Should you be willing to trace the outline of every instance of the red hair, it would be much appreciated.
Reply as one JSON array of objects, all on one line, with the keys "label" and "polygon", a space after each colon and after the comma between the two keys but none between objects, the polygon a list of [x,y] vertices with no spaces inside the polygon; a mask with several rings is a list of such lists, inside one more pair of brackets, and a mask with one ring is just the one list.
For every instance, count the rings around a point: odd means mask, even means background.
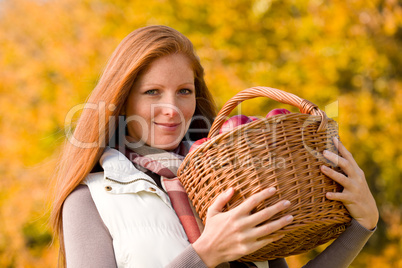
[{"label": "red hair", "polygon": [[[194,121],[190,128],[194,127],[207,129],[216,115],[216,108],[212,97],[204,81],[204,72],[199,60],[194,51],[192,43],[181,33],[167,26],[148,26],[134,31],[124,38],[113,53],[98,83],[87,100],[86,109],[83,109],[73,133],[73,138],[77,141],[89,144],[94,144],[94,146],[79,146],[66,139],[55,174],[56,186],[51,221],[56,235],[60,241],[59,266],[65,266],[65,256],[62,217],[62,209],[64,201],[68,196],[86,177],[98,162],[104,150],[105,146],[116,131],[117,127],[116,122],[135,80],[141,72],[147,68],[151,62],[158,58],[175,53],[181,53],[189,58],[194,71],[196,94],[196,110],[194,115],[202,116],[206,120]],[[106,108],[101,111],[97,109],[87,109],[92,106]],[[192,138],[197,139],[206,134]]]}]

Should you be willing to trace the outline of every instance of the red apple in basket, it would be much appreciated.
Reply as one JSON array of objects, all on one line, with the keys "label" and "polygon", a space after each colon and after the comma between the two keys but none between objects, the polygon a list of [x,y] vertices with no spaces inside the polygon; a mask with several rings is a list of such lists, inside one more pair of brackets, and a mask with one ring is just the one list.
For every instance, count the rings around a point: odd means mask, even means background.
[{"label": "red apple in basket", "polygon": [[290,114],[291,112],[286,109],[281,108],[277,108],[272,110],[266,115],[266,118],[268,118],[275,115],[282,114]]},{"label": "red apple in basket", "polygon": [[259,118],[254,116],[249,116],[249,118],[253,121],[259,120]]},{"label": "red apple in basket", "polygon": [[252,122],[252,119],[245,115],[235,115],[228,119],[222,126],[219,132],[219,134],[225,133],[230,131],[234,129],[236,127],[240,125]]},{"label": "red apple in basket", "polygon": [[193,151],[199,147],[199,146],[205,142],[210,140],[210,138],[203,138],[201,139],[200,139],[194,142],[189,151],[189,153]]}]

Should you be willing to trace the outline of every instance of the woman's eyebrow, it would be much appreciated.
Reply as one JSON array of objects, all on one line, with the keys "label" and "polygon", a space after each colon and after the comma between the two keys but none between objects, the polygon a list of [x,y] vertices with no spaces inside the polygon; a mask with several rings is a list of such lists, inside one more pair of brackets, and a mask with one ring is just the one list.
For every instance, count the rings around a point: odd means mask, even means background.
[{"label": "woman's eyebrow", "polygon": [[[155,86],[164,87],[164,85],[156,83],[152,83],[153,82],[149,83],[143,83],[142,86]],[[186,85],[190,85],[194,86],[194,82],[192,81],[190,82],[186,82],[179,85],[177,86],[180,87]]]}]

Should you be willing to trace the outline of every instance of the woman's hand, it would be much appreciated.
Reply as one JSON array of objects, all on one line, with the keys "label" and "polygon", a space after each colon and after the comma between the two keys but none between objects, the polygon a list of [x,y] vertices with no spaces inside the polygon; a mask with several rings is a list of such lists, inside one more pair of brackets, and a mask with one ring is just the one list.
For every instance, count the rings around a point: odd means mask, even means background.
[{"label": "woman's hand", "polygon": [[193,247],[204,262],[209,267],[214,267],[221,263],[234,260],[251,253],[270,243],[275,241],[283,237],[283,235],[269,235],[292,222],[293,217],[289,215],[275,221],[268,222],[261,225],[260,224],[269,219],[274,215],[288,207],[291,203],[286,200],[281,201],[256,213],[250,214],[253,209],[258,206],[261,202],[275,194],[276,188],[269,188],[255,194],[234,209],[226,212],[222,212],[224,207],[234,194],[234,188],[229,188],[228,190],[220,194],[214,202],[208,209],[205,229],[199,239],[193,243]]},{"label": "woman's hand", "polygon": [[325,166],[320,167],[323,173],[337,182],[344,187],[343,191],[336,193],[330,192],[326,193],[326,197],[331,200],[341,201],[345,206],[353,218],[359,222],[364,227],[370,230],[374,229],[378,221],[379,215],[376,203],[371,193],[365,178],[364,172],[359,167],[352,155],[343,145],[338,139],[334,138],[335,145],[341,156],[340,156],[328,151],[324,151],[324,157],[336,164],[339,165],[346,175],[337,172]]}]

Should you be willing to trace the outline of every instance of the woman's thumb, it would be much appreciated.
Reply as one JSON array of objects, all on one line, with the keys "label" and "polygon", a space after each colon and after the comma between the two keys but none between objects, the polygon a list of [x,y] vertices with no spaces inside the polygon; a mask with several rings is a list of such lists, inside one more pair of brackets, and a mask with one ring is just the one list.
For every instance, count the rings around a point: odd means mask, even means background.
[{"label": "woman's thumb", "polygon": [[221,213],[224,207],[229,201],[233,195],[234,194],[234,190],[233,188],[229,188],[224,192],[218,195],[218,196],[211,206],[208,209],[207,214],[207,218],[215,216],[217,214]]}]

